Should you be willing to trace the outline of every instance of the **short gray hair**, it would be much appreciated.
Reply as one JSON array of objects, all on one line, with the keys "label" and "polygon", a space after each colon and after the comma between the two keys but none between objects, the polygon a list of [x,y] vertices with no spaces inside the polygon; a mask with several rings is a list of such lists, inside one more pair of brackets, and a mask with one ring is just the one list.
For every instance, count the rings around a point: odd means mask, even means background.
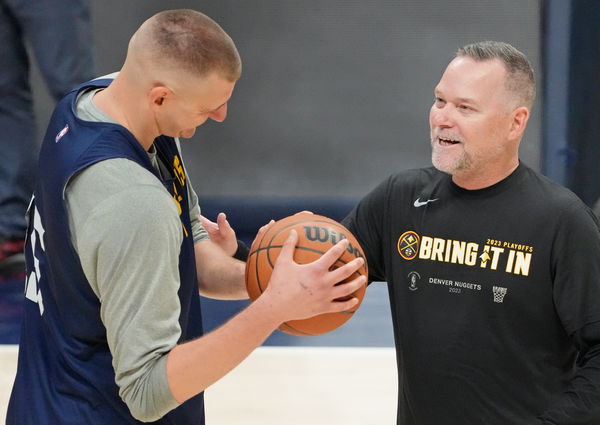
[{"label": "short gray hair", "polygon": [[507,90],[515,94],[524,105],[531,109],[534,102],[536,93],[534,71],[526,55],[511,45],[507,43],[495,41],[482,41],[462,46],[456,53],[456,57],[469,57],[476,61],[499,60],[503,63],[507,72],[506,83]]}]

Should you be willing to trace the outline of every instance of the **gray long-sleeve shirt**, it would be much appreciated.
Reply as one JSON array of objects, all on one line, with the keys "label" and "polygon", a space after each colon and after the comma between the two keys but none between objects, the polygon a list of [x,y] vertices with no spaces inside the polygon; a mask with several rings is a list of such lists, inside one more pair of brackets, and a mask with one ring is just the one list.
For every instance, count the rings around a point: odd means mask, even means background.
[{"label": "gray long-sleeve shirt", "polygon": [[[101,317],[107,330],[107,337],[120,394],[135,418],[142,420],[156,420],[178,405],[171,394],[166,377],[166,354],[177,344],[181,331],[178,321],[180,307],[177,293],[179,286],[178,258],[182,237],[178,209],[173,199],[156,177],[138,164],[122,157],[93,164],[72,178],[65,189],[65,197],[73,245],[79,256],[85,274],[94,292],[101,301]],[[82,120],[99,122],[115,122],[92,104],[93,94],[98,90],[91,90],[79,96],[76,113]],[[196,195],[189,183],[190,214],[195,242],[209,238],[198,219],[200,212]],[[160,170],[156,155],[151,148],[149,155],[154,166]],[[127,267],[116,267],[125,260]]]}]

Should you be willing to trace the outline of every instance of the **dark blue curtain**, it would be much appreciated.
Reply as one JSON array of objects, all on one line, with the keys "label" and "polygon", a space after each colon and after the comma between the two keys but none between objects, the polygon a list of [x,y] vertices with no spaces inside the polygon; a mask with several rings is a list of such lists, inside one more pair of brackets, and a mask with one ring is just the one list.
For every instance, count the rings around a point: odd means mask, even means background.
[{"label": "dark blue curtain", "polygon": [[569,69],[568,128],[569,139],[573,156],[568,168],[568,186],[578,194],[587,204],[592,205],[600,196],[600,12],[600,0],[577,0],[572,3],[572,14]]}]

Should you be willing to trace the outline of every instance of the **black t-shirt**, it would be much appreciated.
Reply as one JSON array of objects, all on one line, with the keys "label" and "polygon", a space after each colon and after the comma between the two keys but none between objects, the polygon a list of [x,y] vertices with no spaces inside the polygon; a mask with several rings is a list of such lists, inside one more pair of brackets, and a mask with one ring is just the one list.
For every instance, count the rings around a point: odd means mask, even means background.
[{"label": "black t-shirt", "polygon": [[449,175],[431,168],[407,171],[391,176],[364,198],[344,222],[363,246],[369,266],[370,280],[388,281],[398,359],[399,382],[398,425],[538,424],[545,420],[555,424],[600,424],[600,354],[596,356],[600,339],[600,234],[595,216],[574,194],[521,164],[508,178],[488,188],[470,191],[456,186]]}]

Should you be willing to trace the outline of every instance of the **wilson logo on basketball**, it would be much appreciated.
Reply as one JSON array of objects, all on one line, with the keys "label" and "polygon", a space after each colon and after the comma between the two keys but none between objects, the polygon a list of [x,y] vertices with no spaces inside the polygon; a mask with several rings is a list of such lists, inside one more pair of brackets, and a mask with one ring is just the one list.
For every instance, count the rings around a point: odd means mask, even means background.
[{"label": "wilson logo on basketball", "polygon": [[[346,235],[342,233],[339,233],[332,229],[326,227],[316,226],[303,226],[305,231],[305,235],[306,239],[312,242],[320,242],[324,243],[328,242],[332,245],[334,245],[338,242],[344,239],[348,239]],[[348,252],[356,257],[363,257],[359,249],[353,246],[351,242],[350,242],[347,248]]]},{"label": "wilson logo on basketball", "polygon": [[400,236],[398,240],[397,247],[398,251],[402,258],[409,260],[413,260],[417,255],[419,251],[419,244],[420,238],[418,234],[413,231],[407,231]]}]

